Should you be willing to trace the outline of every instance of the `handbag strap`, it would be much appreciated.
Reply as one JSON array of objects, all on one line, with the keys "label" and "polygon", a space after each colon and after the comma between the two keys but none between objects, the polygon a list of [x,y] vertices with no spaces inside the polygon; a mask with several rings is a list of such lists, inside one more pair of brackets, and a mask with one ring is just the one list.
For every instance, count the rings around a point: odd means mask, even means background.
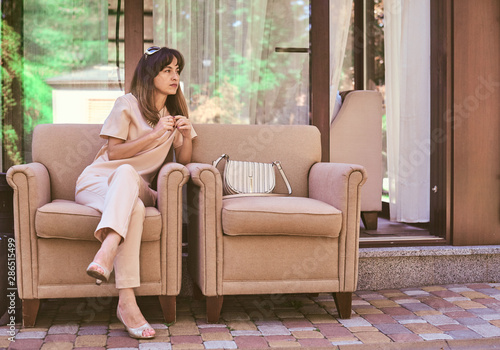
[{"label": "handbag strap", "polygon": [[213,166],[216,167],[217,167],[218,163],[223,159],[225,158],[227,162],[227,159],[229,159],[229,156],[226,154],[222,154],[218,159],[213,162]]},{"label": "handbag strap", "polygon": [[289,182],[282,168],[280,161],[274,161],[273,164],[274,165],[276,166],[286,185],[288,190],[288,195],[290,195],[292,194],[292,190]]}]

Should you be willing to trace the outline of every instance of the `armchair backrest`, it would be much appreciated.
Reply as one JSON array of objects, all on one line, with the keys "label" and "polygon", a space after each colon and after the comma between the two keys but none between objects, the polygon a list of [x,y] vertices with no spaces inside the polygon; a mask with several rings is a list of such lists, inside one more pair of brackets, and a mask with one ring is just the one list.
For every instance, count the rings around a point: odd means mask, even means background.
[{"label": "armchair backrest", "polygon": [[49,172],[51,188],[51,195],[52,199],[61,199],[74,200],[74,194],[77,179],[85,167],[93,161],[98,151],[106,141],[99,136],[103,124],[41,124],[36,126],[33,132],[32,149],[32,156],[33,162],[38,162],[44,165]]},{"label": "armchair backrest", "polygon": [[[194,128],[199,136],[193,140],[193,151],[192,162],[210,164],[224,153],[228,154],[230,159],[246,161],[267,162],[280,161],[293,189],[292,196],[308,197],[308,174],[312,165],[321,161],[321,143],[319,130],[315,126],[305,125],[243,125],[221,124],[195,124]],[[286,186],[277,173],[275,193],[287,193]]]}]

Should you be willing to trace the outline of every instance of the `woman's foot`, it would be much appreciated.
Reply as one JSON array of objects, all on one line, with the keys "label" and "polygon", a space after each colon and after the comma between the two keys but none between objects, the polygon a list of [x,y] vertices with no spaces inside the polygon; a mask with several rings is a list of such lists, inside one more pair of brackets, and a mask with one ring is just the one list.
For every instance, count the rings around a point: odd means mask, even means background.
[{"label": "woman's foot", "polygon": [[96,283],[99,284],[103,281],[106,283],[113,268],[113,263],[117,252],[118,246],[121,241],[122,237],[113,231],[108,233],[103,241],[100,249],[96,254],[92,263],[88,266],[87,271],[88,275],[97,279]]},{"label": "woman's foot", "polygon": [[86,271],[88,275],[96,279],[96,284],[99,285],[103,282],[107,282],[109,279],[111,272],[111,271],[106,268],[95,262],[91,262],[88,267]]},{"label": "woman's foot", "polygon": [[134,338],[144,339],[153,338],[155,335],[155,331],[145,319],[140,310],[136,302],[135,295],[132,289],[119,289],[119,300],[117,308],[117,317],[124,325],[130,336]]}]

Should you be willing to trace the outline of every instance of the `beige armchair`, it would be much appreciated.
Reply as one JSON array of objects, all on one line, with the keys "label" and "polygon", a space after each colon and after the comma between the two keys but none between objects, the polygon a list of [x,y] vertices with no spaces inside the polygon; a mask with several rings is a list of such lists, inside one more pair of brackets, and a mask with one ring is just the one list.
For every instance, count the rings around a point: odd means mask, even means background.
[{"label": "beige armchair", "polygon": [[[99,136],[101,125],[45,124],[36,127],[33,134],[32,151],[33,163],[13,166],[7,172],[8,183],[14,190],[14,227],[16,243],[17,283],[19,295],[22,301],[23,324],[28,327],[34,326],[41,299],[50,298],[107,297],[117,295],[113,273],[110,282],[97,287],[94,279],[85,274],[87,266],[101,245],[92,235],[100,219],[100,212],[74,202],[74,192],[77,178],[84,168],[93,161],[94,157],[104,141]],[[135,290],[137,295],[158,295],[166,322],[175,321],[176,297],[179,293],[181,284],[182,237],[182,187],[190,175],[183,165],[169,162],[164,165],[157,176],[158,198],[157,207],[147,207],[141,246],[140,266],[141,286]]]},{"label": "beige armchair", "polygon": [[361,218],[366,229],[377,230],[378,213],[382,210],[382,188],[383,174],[382,151],[382,130],[383,98],[379,91],[356,90],[341,93],[343,100],[342,105],[330,128],[330,162],[361,164],[366,170],[369,178],[363,187],[361,198]]},{"label": "beige armchair", "polygon": [[[188,214],[188,267],[197,289],[206,297],[208,322],[218,322],[224,295],[332,292],[341,318],[349,318],[351,313],[352,292],[356,290],[357,278],[361,186],[366,180],[364,167],[348,164],[321,163],[320,131],[312,126],[212,125],[195,125],[198,136],[193,142],[193,163],[187,165],[191,175],[187,188]],[[268,162],[279,160],[291,184],[293,192],[292,196],[223,198],[221,172],[210,164],[223,153],[227,153],[231,159]],[[286,188],[278,174],[275,192],[286,193]]]}]

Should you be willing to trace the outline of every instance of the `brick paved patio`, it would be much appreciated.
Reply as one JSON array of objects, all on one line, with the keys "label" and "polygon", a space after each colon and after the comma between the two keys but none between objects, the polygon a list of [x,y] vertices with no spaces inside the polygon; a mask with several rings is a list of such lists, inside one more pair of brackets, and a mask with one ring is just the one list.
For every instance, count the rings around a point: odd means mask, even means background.
[{"label": "brick paved patio", "polygon": [[331,295],[321,293],[317,296],[297,295],[226,296],[219,324],[206,324],[204,301],[183,297],[178,299],[177,323],[169,325],[163,323],[159,304],[156,297],[143,297],[138,299],[142,310],[157,332],[156,338],[149,340],[136,340],[129,337],[115,315],[117,298],[57,299],[47,300],[42,303],[35,328],[22,328],[18,323],[15,328],[16,335],[12,341],[7,325],[0,328],[0,349],[82,349],[249,349],[280,348],[337,349],[341,350],[360,349],[500,349],[500,283],[449,285],[377,291],[358,291],[353,298],[353,318],[344,320],[339,318]]}]

